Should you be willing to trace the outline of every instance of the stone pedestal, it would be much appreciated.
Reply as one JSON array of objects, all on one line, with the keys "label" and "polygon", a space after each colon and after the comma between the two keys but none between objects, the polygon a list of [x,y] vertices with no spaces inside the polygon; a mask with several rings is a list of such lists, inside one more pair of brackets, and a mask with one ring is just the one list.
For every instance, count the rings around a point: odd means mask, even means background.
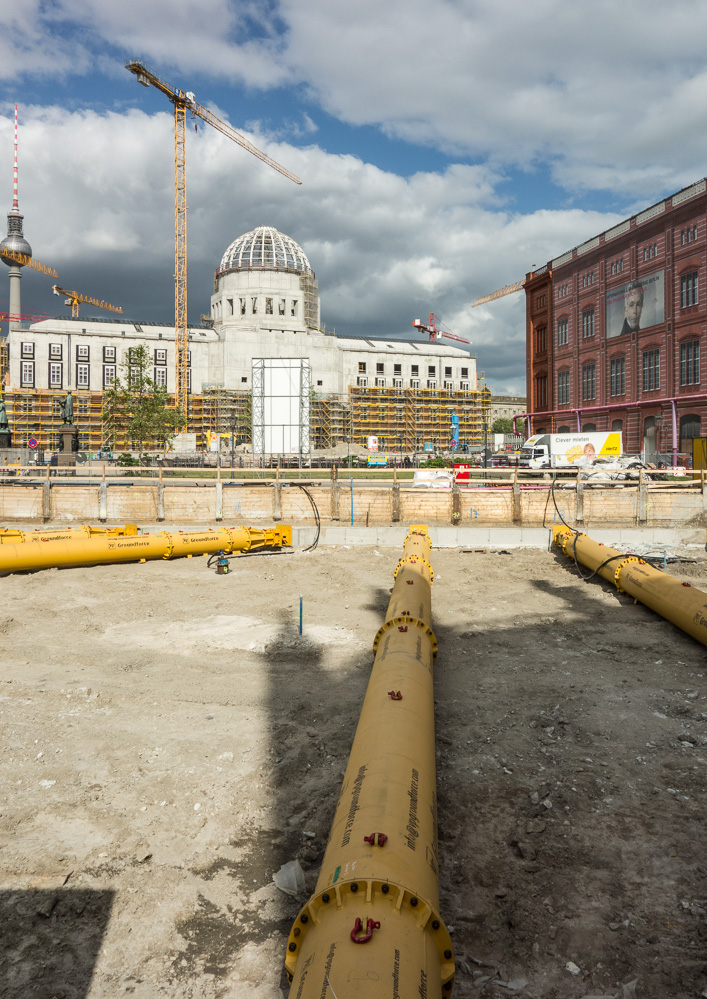
[{"label": "stone pedestal", "polygon": [[11,431],[8,429],[0,431],[0,449],[6,449],[11,448]]},{"label": "stone pedestal", "polygon": [[57,467],[74,467],[76,464],[76,454],[73,449],[74,440],[78,432],[78,428],[72,424],[64,424],[59,431],[60,440],[59,449],[57,456]]}]

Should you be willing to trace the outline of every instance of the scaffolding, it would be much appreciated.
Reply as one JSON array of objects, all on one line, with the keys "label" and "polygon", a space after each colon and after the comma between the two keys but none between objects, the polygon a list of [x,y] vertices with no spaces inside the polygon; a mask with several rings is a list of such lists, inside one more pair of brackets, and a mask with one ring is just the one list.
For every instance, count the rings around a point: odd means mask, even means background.
[{"label": "scaffolding", "polygon": [[[308,391],[303,394],[309,401],[309,432],[314,449],[328,449],[348,440],[366,445],[368,436],[377,436],[380,450],[411,452],[430,442],[437,450],[446,450],[449,445],[452,412],[459,416],[459,444],[460,448],[484,446],[486,433],[490,432],[491,392],[480,380],[478,391],[350,387],[347,395],[321,395]],[[252,397],[250,391],[226,389],[221,382],[203,385],[203,394],[188,396],[187,431],[196,433],[197,449],[208,449],[208,431],[234,434],[236,444],[251,442]],[[62,424],[61,409],[66,393],[62,391],[24,389],[6,391],[4,400],[15,447],[26,447],[32,438],[40,450],[58,450]],[[129,440],[103,417],[103,393],[73,390],[75,423],[78,428],[80,451],[94,452],[110,446],[113,451],[135,450],[135,442]],[[306,434],[307,413],[301,412],[300,418]]]},{"label": "scaffolding", "polygon": [[304,274],[300,276],[300,288],[303,295],[304,317],[305,323],[308,328],[319,329],[318,293],[318,288],[316,280],[311,274]]}]

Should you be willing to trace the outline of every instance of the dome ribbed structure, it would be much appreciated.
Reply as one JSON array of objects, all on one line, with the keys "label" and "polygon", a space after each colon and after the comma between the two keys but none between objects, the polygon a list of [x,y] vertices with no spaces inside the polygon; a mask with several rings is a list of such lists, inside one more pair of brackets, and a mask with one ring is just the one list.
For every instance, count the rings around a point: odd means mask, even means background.
[{"label": "dome ribbed structure", "polygon": [[253,269],[276,270],[304,274],[312,274],[307,256],[297,242],[290,237],[269,226],[260,226],[240,236],[228,247],[223,255],[219,268],[218,273],[232,271]]}]

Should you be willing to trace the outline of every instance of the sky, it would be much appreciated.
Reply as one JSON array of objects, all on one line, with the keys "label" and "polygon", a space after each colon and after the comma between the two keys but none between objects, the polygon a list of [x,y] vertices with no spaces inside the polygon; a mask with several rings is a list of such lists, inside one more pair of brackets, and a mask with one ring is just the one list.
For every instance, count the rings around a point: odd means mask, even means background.
[{"label": "sky", "polygon": [[[172,104],[158,89],[141,87],[124,62],[137,59],[172,87],[194,92],[197,101],[303,180],[299,187],[203,121],[187,122],[188,314],[191,324],[209,312],[214,273],[228,244],[257,225],[272,225],[300,242],[318,278],[324,324],[338,333],[413,338],[412,320],[435,313],[444,328],[471,341],[470,349],[494,394],[525,394],[525,303],[522,291],[472,309],[473,301],[707,174],[707,5],[696,0],[595,0],[592,5],[555,0],[386,0],[175,0],[27,0],[0,6],[0,213],[12,209],[13,105],[19,116],[19,205],[35,258],[56,268],[60,285],[120,306],[129,320],[171,323],[174,319],[174,149]],[[24,267],[21,306],[27,315],[64,315],[67,309],[51,291],[52,280]],[[0,282],[0,311],[8,310],[8,282]],[[82,317],[111,317],[111,313],[83,306]]]}]

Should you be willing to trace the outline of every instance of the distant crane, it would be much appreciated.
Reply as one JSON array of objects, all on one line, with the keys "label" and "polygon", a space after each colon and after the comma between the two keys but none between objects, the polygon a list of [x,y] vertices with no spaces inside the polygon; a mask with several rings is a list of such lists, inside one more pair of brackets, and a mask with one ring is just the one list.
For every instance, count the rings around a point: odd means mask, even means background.
[{"label": "distant crane", "polygon": [[437,341],[442,337],[464,343],[469,344],[469,340],[446,331],[437,328],[435,320],[435,314],[431,313],[429,319],[429,325],[423,324],[421,320],[417,319],[412,322],[413,327],[429,333],[429,341],[433,342]]},{"label": "distant crane", "polygon": [[476,300],[472,304],[472,308],[507,295],[512,294],[522,289],[526,283],[524,278],[522,280],[506,286]]},{"label": "distant crane", "polygon": [[186,111],[197,116],[295,183],[302,184],[300,179],[256,147],[234,129],[196,101],[193,93],[174,88],[151,73],[141,62],[128,62],[125,67],[136,76],[138,82],[145,87],[152,85],[168,97],[174,107],[175,179],[175,384],[176,405],[187,415],[187,371],[188,349],[187,316],[187,233],[186,220],[187,214],[186,191]]},{"label": "distant crane", "polygon": [[79,315],[80,304],[84,303],[93,305],[99,308],[122,314],[123,308],[114,306],[109,303],[75,291],[68,291],[56,285],[52,285],[52,289],[55,295],[59,296],[63,295],[66,296],[65,305],[70,305],[72,310],[72,317],[77,318]]}]

